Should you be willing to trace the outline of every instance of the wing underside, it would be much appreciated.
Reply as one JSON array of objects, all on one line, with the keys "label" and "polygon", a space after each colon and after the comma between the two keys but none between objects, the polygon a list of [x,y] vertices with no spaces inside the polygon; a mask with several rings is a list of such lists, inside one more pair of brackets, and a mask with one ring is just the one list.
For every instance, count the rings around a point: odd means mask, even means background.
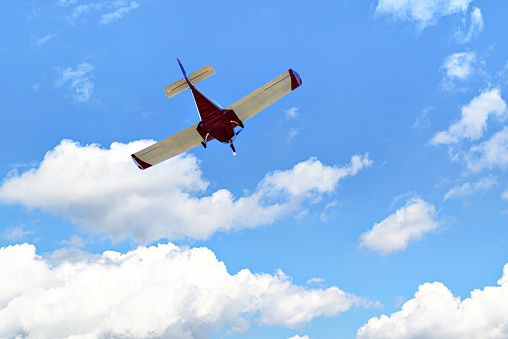
[{"label": "wing underside", "polygon": [[140,169],[145,169],[165,160],[196,147],[201,144],[202,138],[196,130],[197,124],[193,125],[163,140],[136,153],[131,155],[133,159]]},{"label": "wing underside", "polygon": [[298,74],[294,70],[290,69],[258,89],[236,102],[226,108],[232,110],[236,113],[240,120],[245,121],[286,95],[296,88],[300,86],[302,82]]}]

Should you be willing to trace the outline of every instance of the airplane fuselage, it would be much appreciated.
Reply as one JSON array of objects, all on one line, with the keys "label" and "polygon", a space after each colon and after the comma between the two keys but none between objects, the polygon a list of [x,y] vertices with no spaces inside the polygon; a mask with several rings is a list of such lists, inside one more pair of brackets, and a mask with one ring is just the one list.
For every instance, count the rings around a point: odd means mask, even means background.
[{"label": "airplane fuselage", "polygon": [[234,130],[235,126],[243,126],[243,124],[233,110],[229,110],[225,109],[219,104],[205,94],[189,81],[189,85],[191,89],[201,119],[196,129],[203,139],[204,144],[205,143],[211,140],[216,139],[221,142],[230,144],[234,141],[236,134]]}]

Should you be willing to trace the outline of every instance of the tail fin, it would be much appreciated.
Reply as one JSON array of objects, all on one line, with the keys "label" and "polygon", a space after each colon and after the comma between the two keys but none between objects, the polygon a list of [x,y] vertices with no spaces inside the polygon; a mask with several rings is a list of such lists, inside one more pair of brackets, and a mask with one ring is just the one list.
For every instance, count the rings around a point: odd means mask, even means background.
[{"label": "tail fin", "polygon": [[178,58],[177,59],[177,60],[181,69],[185,79],[189,79],[187,77],[187,75],[183,66]]},{"label": "tail fin", "polygon": [[164,88],[165,93],[169,98],[175,95],[188,88],[189,86],[186,79],[190,80],[194,84],[195,84],[207,78],[215,73],[212,67],[208,65],[192,73],[188,77],[182,65],[178,59],[177,59],[182,71],[185,78],[179,80],[171,85]]}]

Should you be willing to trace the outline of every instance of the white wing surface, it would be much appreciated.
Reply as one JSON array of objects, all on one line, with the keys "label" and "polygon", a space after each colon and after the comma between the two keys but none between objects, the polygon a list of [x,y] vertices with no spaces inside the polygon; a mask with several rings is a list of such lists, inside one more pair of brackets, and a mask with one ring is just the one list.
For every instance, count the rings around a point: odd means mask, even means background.
[{"label": "white wing surface", "polygon": [[295,89],[300,86],[302,82],[298,74],[294,70],[290,69],[279,76],[253,92],[226,108],[232,110],[236,113],[240,120],[245,121],[275,102]]},{"label": "white wing surface", "polygon": [[141,169],[145,169],[179,154],[189,150],[201,144],[202,139],[200,135],[196,130],[197,124],[193,125],[163,140],[136,153],[131,155],[137,166]]}]

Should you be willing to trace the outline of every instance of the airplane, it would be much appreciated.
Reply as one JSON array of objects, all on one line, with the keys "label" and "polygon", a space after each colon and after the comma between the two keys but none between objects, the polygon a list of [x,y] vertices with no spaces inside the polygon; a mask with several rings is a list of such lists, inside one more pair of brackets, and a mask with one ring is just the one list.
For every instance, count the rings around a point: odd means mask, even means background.
[{"label": "airplane", "polygon": [[240,131],[235,132],[236,127],[244,128],[244,122],[301,85],[302,81],[298,73],[290,69],[258,89],[236,102],[225,108],[209,97],[194,85],[216,73],[212,67],[208,65],[192,73],[188,77],[182,63],[177,59],[184,77],[173,84],[164,88],[166,95],[170,98],[188,88],[191,89],[201,121],[167,138],[131,155],[132,159],[139,168],[143,170],[161,162],[200,145],[206,148],[208,142],[214,139],[229,145],[235,156],[236,152],[233,142]]}]

